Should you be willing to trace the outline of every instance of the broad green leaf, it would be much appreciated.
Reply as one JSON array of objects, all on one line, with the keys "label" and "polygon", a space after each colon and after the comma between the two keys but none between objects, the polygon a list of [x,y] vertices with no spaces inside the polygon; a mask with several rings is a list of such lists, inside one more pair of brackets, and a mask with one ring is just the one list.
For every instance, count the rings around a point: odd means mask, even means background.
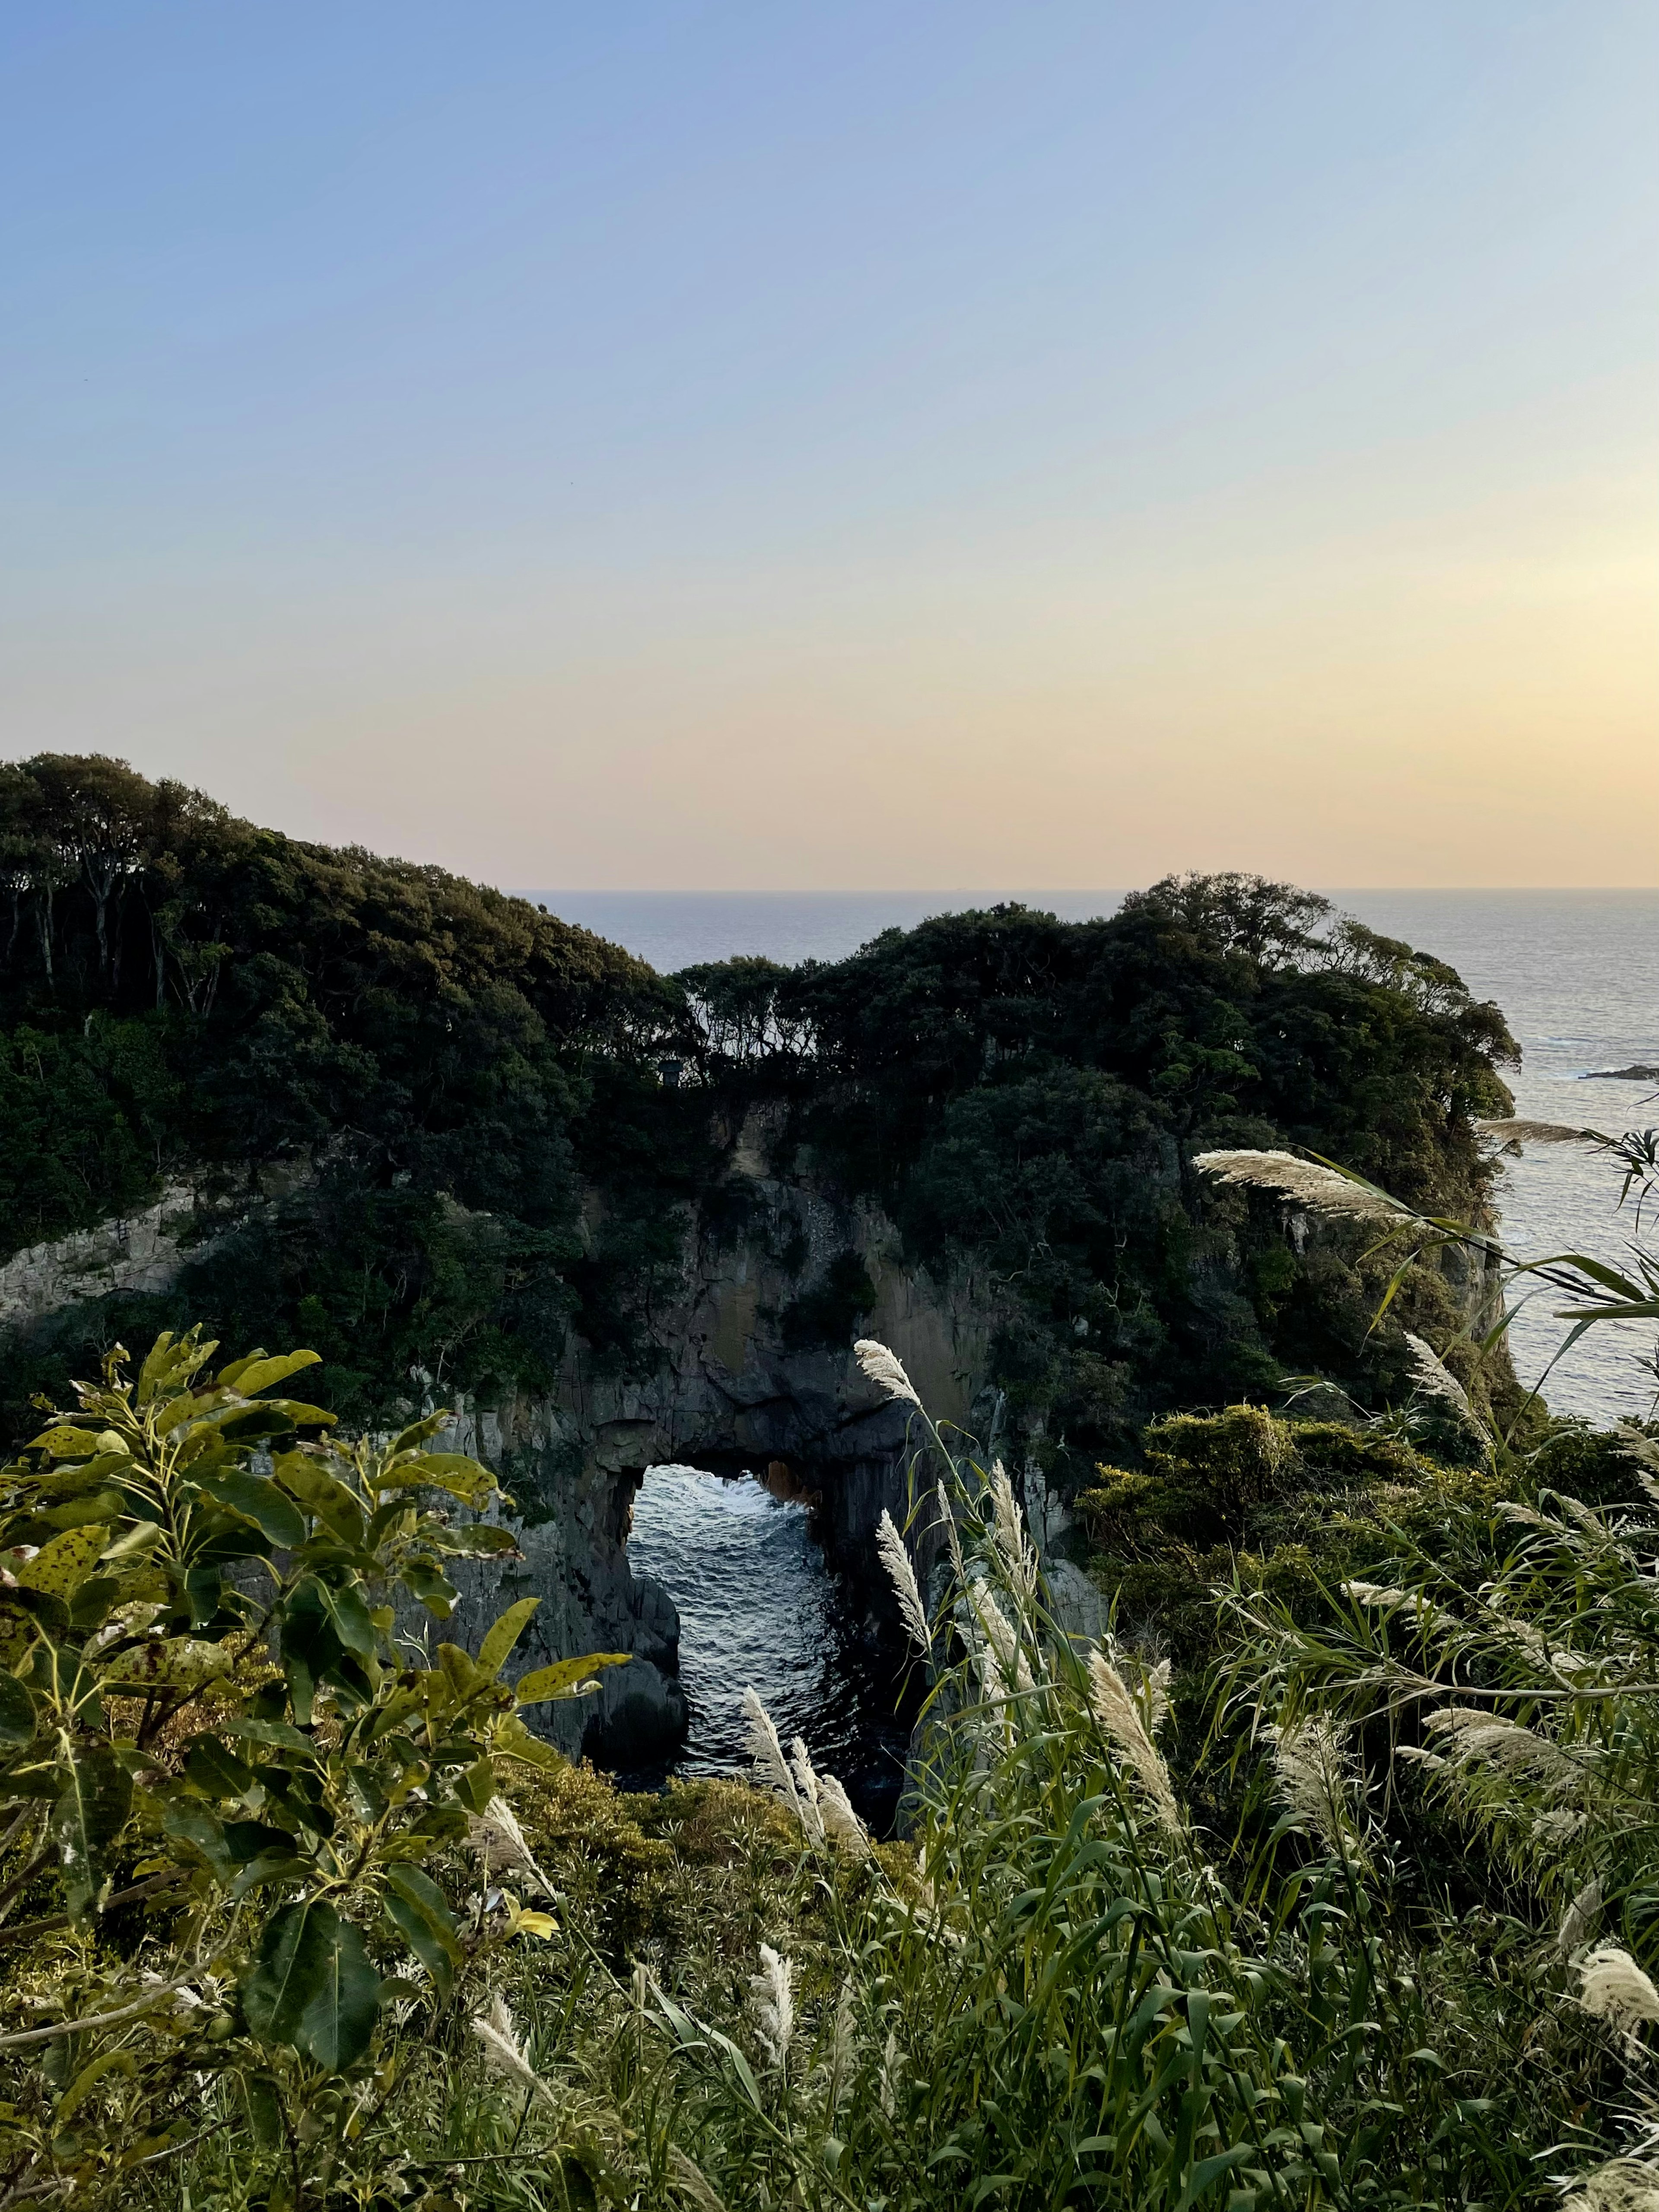
[{"label": "broad green leaf", "polygon": [[100,1487],[44,1510],[41,1517],[60,1531],[97,1522],[109,1523],[120,1517],[125,1509],[125,1501],[118,1491]]},{"label": "broad green leaf", "polygon": [[273,1543],[284,1549],[295,1549],[304,1540],[306,1531],[302,1516],[274,1480],[240,1468],[196,1477],[195,1486],[205,1498],[254,1523]]},{"label": "broad green leaf", "polygon": [[456,1798],[474,1813],[482,1815],[497,1793],[497,1784],[492,1762],[485,1756],[480,1759],[455,1778],[453,1787]]},{"label": "broad green leaf", "polygon": [[406,1561],[399,1575],[405,1587],[439,1620],[448,1620],[459,1601],[459,1591],[431,1561],[417,1558]]},{"label": "broad green leaf", "polygon": [[370,1658],[375,1655],[378,1640],[368,1606],[357,1589],[349,1585],[336,1586],[318,1581],[315,1585],[320,1595],[322,1607],[341,1644],[361,1657]]},{"label": "broad green leaf", "polygon": [[0,1744],[15,1747],[28,1744],[33,1739],[35,1732],[34,1705],[25,1685],[9,1674],[0,1674]]},{"label": "broad green leaf", "polygon": [[242,1798],[253,1781],[253,1770],[227,1747],[212,1734],[198,1736],[191,1745],[185,1769],[188,1781],[207,1796],[218,1800]]},{"label": "broad green leaf", "polygon": [[82,1920],[94,1910],[105,1881],[106,1853],[126,1824],[132,1804],[132,1779],[112,1750],[100,1743],[76,1749],[62,1765],[63,1784],[52,1814],[52,1830],[58,1846],[68,1911],[72,1920]]},{"label": "broad green leaf", "polygon": [[507,1715],[498,1727],[492,1747],[494,1756],[508,1758],[546,1771],[559,1771],[568,1763],[552,1744],[534,1735],[517,1715]]},{"label": "broad green leaf", "polygon": [[287,1849],[276,1846],[261,1852],[240,1870],[231,1886],[230,1896],[233,1902],[238,1902],[258,1887],[276,1881],[289,1885],[302,1879],[313,1870],[309,1862],[297,1855],[291,1841]]},{"label": "broad green leaf", "polygon": [[315,1458],[300,1450],[278,1454],[274,1462],[276,1478],[286,1491],[310,1514],[320,1519],[348,1544],[361,1544],[367,1526],[362,1510],[349,1490],[325,1469]]},{"label": "broad green leaf", "polygon": [[478,1655],[479,1669],[491,1678],[497,1676],[521,1633],[540,1604],[540,1597],[532,1596],[517,1601],[494,1623],[483,1638]]},{"label": "broad green leaf", "polygon": [[224,1725],[218,1732],[238,1739],[273,1747],[301,1752],[309,1756],[314,1755],[316,1747],[313,1741],[298,1729],[277,1719],[252,1717],[236,1719]]},{"label": "broad green leaf", "polygon": [[86,1457],[94,1455],[99,1431],[90,1425],[78,1425],[69,1422],[56,1423],[31,1441],[25,1449],[43,1452],[52,1458]]},{"label": "broad green leaf", "polygon": [[470,1655],[457,1646],[446,1642],[439,1644],[437,1656],[440,1668],[458,1701],[470,1697],[489,1682],[490,1677],[479,1668]]},{"label": "broad green leaf", "polygon": [[30,1656],[29,1685],[55,1708],[57,1719],[77,1718],[88,1725],[96,1725],[98,1676],[78,1650],[43,1637],[37,1641]]},{"label": "broad green leaf", "polygon": [[393,1440],[386,1455],[385,1463],[388,1466],[405,1453],[414,1449],[436,1434],[448,1424],[452,1415],[447,1408],[434,1412],[407,1427]]},{"label": "broad green leaf", "polygon": [[434,1883],[415,1867],[402,1863],[388,1867],[383,1902],[387,1915],[428,1969],[441,1996],[447,1997],[453,1985],[453,1968],[460,1963],[464,1951],[447,1902]]},{"label": "broad green leaf", "polygon": [[168,1836],[193,1846],[202,1856],[222,1886],[229,1885],[238,1863],[228,1848],[223,1828],[215,1815],[202,1802],[186,1798],[171,1798],[163,1804],[162,1825]]},{"label": "broad green leaf", "polygon": [[164,1532],[157,1522],[141,1522],[127,1528],[103,1548],[99,1564],[114,1574],[124,1576],[143,1565],[161,1540]]},{"label": "broad green leaf", "polygon": [[527,1673],[514,1686],[515,1700],[521,1705],[551,1701],[579,1695],[592,1686],[592,1678],[602,1668],[628,1663],[632,1654],[596,1653],[551,1663]]},{"label": "broad green leaf", "polygon": [[127,2049],[106,2050],[82,2069],[59,2098],[53,2111],[53,2126],[61,2132],[91,2089],[112,2070],[131,2075],[137,2071],[137,2054]]},{"label": "broad green leaf", "polygon": [[132,1463],[126,1453],[98,1452],[94,1457],[59,1467],[55,1472],[29,1478],[27,1486],[30,1498],[38,1509],[44,1507],[47,1502],[80,1496],[97,1488],[106,1478],[118,1472],[131,1473]]},{"label": "broad green leaf", "polygon": [[348,1921],[337,1921],[334,1940],[328,1954],[323,1987],[307,2006],[300,2024],[304,2039],[301,2046],[325,2072],[338,2072],[356,2063],[368,2050],[380,2002],[380,1977],[369,1959],[360,1929]]},{"label": "broad green leaf", "polygon": [[89,1632],[101,1626],[122,1594],[122,1586],[115,1577],[94,1574],[82,1583],[76,1591],[70,1608],[70,1626]]},{"label": "broad green leaf", "polygon": [[378,1488],[439,1487],[470,1504],[481,1504],[495,1492],[495,1481],[489,1468],[467,1455],[445,1453],[422,1453],[411,1459],[402,1461],[376,1479]]},{"label": "broad green leaf", "polygon": [[285,2141],[278,2087],[273,2077],[264,2075],[240,2076],[249,2118],[250,2130],[257,2148],[268,2151],[280,2148]]},{"label": "broad green leaf", "polygon": [[41,1592],[66,1604],[97,1561],[107,1540],[106,1525],[100,1523],[66,1530],[46,1545],[33,1558],[16,1567],[15,1577],[21,1587]]},{"label": "broad green leaf", "polygon": [[241,1986],[244,2014],[253,2033],[265,2042],[295,2045],[305,2006],[322,1986],[325,1958],[337,1917],[329,1906],[315,1902],[283,1905],[269,1918],[263,1930],[255,1964]]},{"label": "broad green leaf", "polygon": [[325,1902],[313,1900],[281,1907],[265,1925],[255,1966],[242,1987],[243,2008],[250,2027],[263,2041],[288,2045],[313,2058],[325,2072],[337,2072],[355,2063],[368,2048],[379,2002],[380,1978],[368,1960],[360,1931]]},{"label": "broad green leaf", "polygon": [[436,1550],[449,1555],[499,1557],[518,1552],[519,1540],[511,1530],[491,1523],[479,1523],[457,1528],[429,1528],[422,1532],[423,1540]]}]

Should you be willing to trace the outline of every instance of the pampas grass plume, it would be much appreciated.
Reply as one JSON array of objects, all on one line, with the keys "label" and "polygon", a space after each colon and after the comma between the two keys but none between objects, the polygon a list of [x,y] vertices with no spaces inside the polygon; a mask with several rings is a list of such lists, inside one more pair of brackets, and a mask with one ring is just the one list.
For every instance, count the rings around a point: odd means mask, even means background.
[{"label": "pampas grass plume", "polygon": [[786,2063],[794,2030],[793,1962],[764,1943],[760,1948],[761,1970],[750,1981],[758,2033],[774,2063],[781,2069]]},{"label": "pampas grass plume", "polygon": [[1606,1943],[1588,1953],[1579,1963],[1581,1983],[1578,2002],[1587,2013],[1606,2021],[1615,2029],[1628,2033],[1644,2021],[1659,2020],[1659,1990],[1634,1959],[1619,1946]]},{"label": "pampas grass plume", "polygon": [[[1117,1750],[1164,1825],[1174,1832],[1183,1826],[1167,1768],[1148,1731],[1139,1706],[1121,1674],[1102,1650],[1096,1646],[1088,1655],[1089,1704],[1096,1722]],[[1162,1682],[1158,1692],[1168,1704]]]},{"label": "pampas grass plume", "polygon": [[921,1402],[900,1360],[887,1346],[874,1340],[859,1340],[854,1348],[856,1359],[866,1377],[884,1391],[889,1399],[903,1401],[920,1407]]},{"label": "pampas grass plume", "polygon": [[908,1634],[924,1656],[932,1654],[932,1634],[926,1607],[910,1557],[890,1511],[884,1507],[877,1531],[877,1552],[896,1592],[902,1619]]},{"label": "pampas grass plume", "polygon": [[1413,1218],[1410,1210],[1368,1186],[1352,1181],[1338,1171],[1279,1151],[1236,1150],[1207,1152],[1194,1157],[1194,1166],[1225,1182],[1268,1190],[1299,1206],[1326,1215],[1391,1222],[1397,1225]]}]

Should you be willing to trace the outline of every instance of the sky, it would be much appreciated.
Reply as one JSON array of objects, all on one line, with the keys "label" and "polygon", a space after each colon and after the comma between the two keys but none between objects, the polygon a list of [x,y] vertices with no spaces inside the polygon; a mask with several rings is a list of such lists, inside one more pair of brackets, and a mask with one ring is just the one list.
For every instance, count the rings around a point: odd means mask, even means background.
[{"label": "sky", "polygon": [[13,0],[0,13],[0,752],[111,751],[298,836],[364,844],[503,884],[751,890],[1129,885],[1187,866],[1355,885],[1659,884],[1659,9],[1651,0],[716,0],[293,2],[280,8]]}]

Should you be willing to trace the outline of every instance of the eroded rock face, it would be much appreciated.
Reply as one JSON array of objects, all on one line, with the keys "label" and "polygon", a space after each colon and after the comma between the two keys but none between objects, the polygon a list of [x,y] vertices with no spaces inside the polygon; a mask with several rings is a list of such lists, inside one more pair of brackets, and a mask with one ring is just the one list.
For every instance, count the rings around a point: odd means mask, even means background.
[{"label": "eroded rock face", "polygon": [[[514,1657],[523,1668],[591,1650],[629,1653],[629,1665],[605,1670],[599,1693],[577,1707],[544,1710],[551,1735],[621,1765],[648,1764],[684,1735],[687,1705],[677,1678],[679,1623],[670,1592],[630,1571],[627,1547],[634,1498],[648,1468],[680,1460],[727,1473],[782,1463],[797,1490],[817,1497],[827,1546],[866,1576],[872,1609],[888,1601],[874,1559],[873,1533],[884,1506],[902,1519],[906,1508],[910,1407],[888,1404],[860,1375],[848,1342],[815,1343],[788,1319],[791,1305],[849,1250],[861,1257],[876,1300],[860,1328],[897,1350],[930,1411],[985,1435],[994,1408],[984,1386],[996,1311],[971,1275],[942,1286],[903,1261],[894,1226],[873,1206],[838,1205],[807,1176],[777,1171],[769,1155],[775,1124],[758,1111],[732,1135],[719,1233],[710,1214],[687,1217],[678,1286],[653,1309],[634,1374],[603,1372],[586,1346],[573,1343],[554,1390],[489,1407],[459,1401],[443,1444],[484,1459],[517,1499],[520,1559],[468,1571],[460,1613],[444,1632],[475,1648],[490,1619],[518,1596],[536,1594],[542,1603]],[[204,1209],[200,1193],[180,1182],[144,1212],[17,1254],[0,1267],[0,1330],[24,1327],[79,1301],[118,1291],[167,1291],[187,1265],[279,1197],[314,1179],[308,1169],[272,1177],[250,1207]]]},{"label": "eroded rock face", "polygon": [[799,1291],[849,1249],[864,1259],[877,1300],[862,1328],[896,1350],[932,1412],[986,1436],[997,1410],[986,1381],[996,1310],[970,1276],[945,1286],[901,1261],[892,1225],[869,1206],[839,1207],[805,1179],[774,1175],[753,1121],[733,1147],[732,1173],[747,1200],[742,1235],[716,1239],[700,1218],[688,1224],[679,1289],[652,1316],[653,1372],[626,1379],[599,1373],[585,1347],[572,1346],[555,1393],[485,1410],[461,1406],[447,1442],[495,1465],[521,1506],[521,1559],[479,1571],[468,1592],[468,1612],[480,1623],[522,1594],[543,1598],[518,1655],[526,1667],[590,1649],[631,1653],[631,1664],[605,1672],[599,1696],[549,1723],[559,1739],[623,1766],[647,1763],[684,1731],[685,1705],[676,1679],[679,1623],[669,1592],[630,1571],[626,1548],[634,1497],[649,1467],[681,1461],[732,1473],[781,1464],[796,1486],[816,1496],[825,1542],[879,1609],[889,1602],[872,1546],[883,1508],[904,1519],[913,1447],[909,1406],[887,1401],[864,1379],[847,1347],[789,1343],[784,1316]]}]

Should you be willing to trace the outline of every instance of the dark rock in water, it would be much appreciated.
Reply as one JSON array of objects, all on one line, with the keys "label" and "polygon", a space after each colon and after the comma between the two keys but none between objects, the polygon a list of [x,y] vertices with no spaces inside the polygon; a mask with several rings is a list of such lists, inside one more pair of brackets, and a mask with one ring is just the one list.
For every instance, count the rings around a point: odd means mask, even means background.
[{"label": "dark rock in water", "polygon": [[1613,1079],[1638,1081],[1659,1081],[1659,1065],[1636,1064],[1620,1069],[1586,1072],[1577,1079],[1585,1080]]},{"label": "dark rock in water", "polygon": [[684,1739],[690,1718],[686,1692],[677,1679],[665,1675],[653,1662],[635,1657],[622,1667],[607,1669],[600,1678],[600,1689],[592,1699],[582,1738],[582,1753],[605,1766],[625,1770],[647,1765],[671,1754]]}]

